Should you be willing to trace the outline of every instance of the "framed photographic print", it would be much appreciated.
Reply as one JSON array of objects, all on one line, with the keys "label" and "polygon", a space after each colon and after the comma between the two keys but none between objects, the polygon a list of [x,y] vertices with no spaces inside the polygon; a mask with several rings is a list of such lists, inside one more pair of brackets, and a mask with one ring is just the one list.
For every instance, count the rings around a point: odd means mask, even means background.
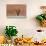
[{"label": "framed photographic print", "polygon": [[26,17],[26,5],[24,4],[7,4],[7,8],[6,9],[8,18],[9,17]]}]

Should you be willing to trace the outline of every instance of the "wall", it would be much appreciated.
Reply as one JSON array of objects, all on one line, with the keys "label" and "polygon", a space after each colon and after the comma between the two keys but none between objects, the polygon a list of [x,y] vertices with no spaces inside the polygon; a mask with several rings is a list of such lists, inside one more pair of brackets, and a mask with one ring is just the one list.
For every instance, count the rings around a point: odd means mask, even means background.
[{"label": "wall", "polygon": [[[31,36],[31,34],[35,34],[36,33],[36,29],[41,29],[46,30],[45,28],[39,27],[38,23],[36,21],[35,17],[36,15],[41,13],[40,6],[45,5],[46,5],[46,0],[0,0],[0,34],[4,34],[4,29],[6,25],[15,25],[17,27],[18,31],[19,31],[18,36],[21,36],[23,34],[25,36]],[[9,4],[26,4],[27,6],[27,12],[26,10],[27,14],[27,17],[25,18],[7,18],[6,13],[6,5]],[[41,36],[40,35],[40,37],[41,37]]]}]

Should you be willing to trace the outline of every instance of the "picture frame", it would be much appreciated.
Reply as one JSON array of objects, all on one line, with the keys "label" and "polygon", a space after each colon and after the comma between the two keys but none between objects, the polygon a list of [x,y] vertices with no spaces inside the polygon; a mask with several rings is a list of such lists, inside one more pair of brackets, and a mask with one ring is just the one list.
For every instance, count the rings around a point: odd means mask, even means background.
[{"label": "picture frame", "polygon": [[8,17],[26,17],[26,5],[24,4],[7,4],[7,10],[6,8],[7,16]]}]

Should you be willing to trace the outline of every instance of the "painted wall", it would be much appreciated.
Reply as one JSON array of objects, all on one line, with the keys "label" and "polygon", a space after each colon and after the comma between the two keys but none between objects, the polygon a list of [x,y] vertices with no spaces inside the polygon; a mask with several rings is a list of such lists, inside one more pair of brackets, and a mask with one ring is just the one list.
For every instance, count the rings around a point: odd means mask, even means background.
[{"label": "painted wall", "polygon": [[[21,36],[23,34],[25,36],[31,36],[32,34],[36,34],[36,29],[41,29],[46,30],[45,28],[40,27],[36,21],[35,17],[36,15],[41,13],[40,6],[45,5],[46,5],[46,0],[0,0],[0,34],[4,34],[4,29],[6,25],[15,25],[17,27],[18,31],[19,31],[18,36]],[[25,18],[7,18],[6,13],[6,5],[9,4],[26,4],[27,8],[27,12],[26,10],[27,14],[27,17]],[[40,32],[40,34],[41,34],[41,33]],[[41,37],[41,36],[40,35],[40,37]]]}]

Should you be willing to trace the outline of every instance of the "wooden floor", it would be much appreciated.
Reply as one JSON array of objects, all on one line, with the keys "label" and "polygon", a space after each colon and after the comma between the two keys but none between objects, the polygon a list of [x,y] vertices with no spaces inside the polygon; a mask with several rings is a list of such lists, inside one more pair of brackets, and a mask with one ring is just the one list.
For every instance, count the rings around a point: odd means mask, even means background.
[{"label": "wooden floor", "polygon": [[29,44],[31,45],[27,44],[22,44],[24,45],[14,45],[17,46],[46,46],[46,45],[37,45]]}]

